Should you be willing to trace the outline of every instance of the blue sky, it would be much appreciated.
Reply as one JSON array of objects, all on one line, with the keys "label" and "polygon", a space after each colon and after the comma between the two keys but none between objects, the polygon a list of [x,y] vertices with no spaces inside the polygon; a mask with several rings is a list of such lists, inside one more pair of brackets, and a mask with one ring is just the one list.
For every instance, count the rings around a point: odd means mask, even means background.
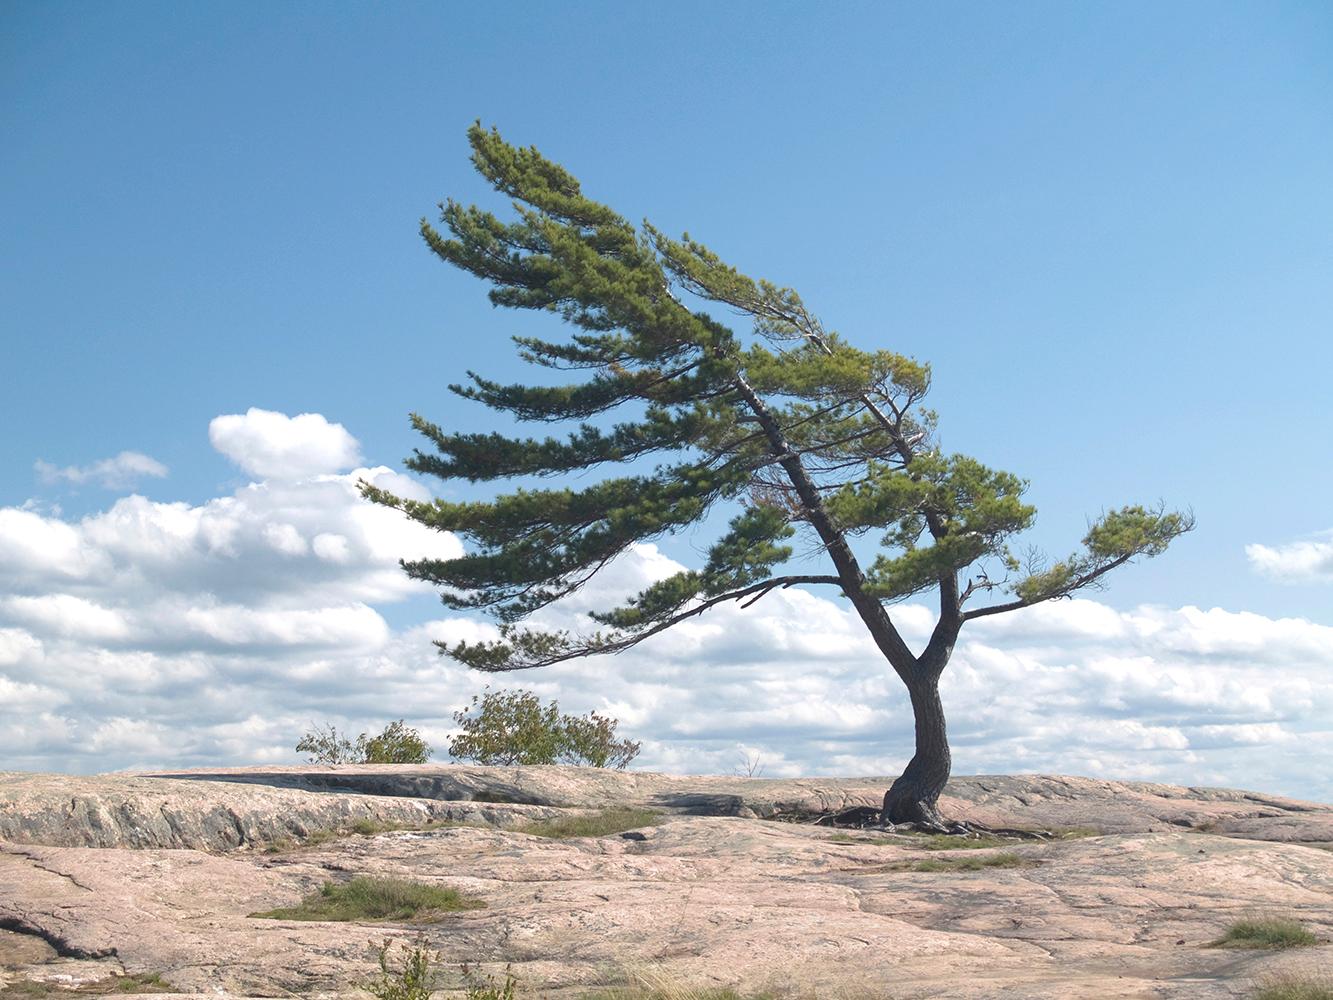
[{"label": "blue sky", "polygon": [[[1192,607],[1333,627],[1333,460],[1333,337],[1333,11],[1326,4],[592,4],[117,4],[9,2],[0,11],[1,328],[6,379],[0,398],[0,505],[71,525],[132,495],[198,509],[261,478],[254,454],[209,443],[210,420],[229,413],[320,414],[355,437],[364,464],[395,466],[416,445],[405,415],[415,409],[448,426],[487,426],[485,417],[444,390],[468,368],[517,377],[507,336],[554,329],[540,318],[493,311],[476,281],[445,269],[419,242],[416,225],[442,198],[487,199],[468,162],[464,130],[476,118],[566,164],[592,195],[674,233],[687,229],[747,272],[796,287],[825,323],[861,346],[887,346],[932,362],[943,444],[1029,478],[1040,516],[1031,541],[1062,554],[1102,507],[1143,500],[1193,507],[1200,526],[1161,559],[1118,573],[1096,604],[1111,613]],[[427,594],[400,592],[374,606],[398,637],[438,613]],[[150,457],[165,475],[123,469],[104,490],[96,464],[127,451]],[[1303,668],[1325,669],[1333,658],[1318,632]],[[10,682],[40,686],[40,670],[18,666]],[[34,762],[88,766],[57,748]],[[32,576],[11,583],[19,598],[36,594]],[[662,552],[686,559],[690,543],[666,541]],[[894,760],[887,745],[854,761]],[[41,637],[14,612],[7,627]],[[95,710],[62,701],[66,719]]]}]

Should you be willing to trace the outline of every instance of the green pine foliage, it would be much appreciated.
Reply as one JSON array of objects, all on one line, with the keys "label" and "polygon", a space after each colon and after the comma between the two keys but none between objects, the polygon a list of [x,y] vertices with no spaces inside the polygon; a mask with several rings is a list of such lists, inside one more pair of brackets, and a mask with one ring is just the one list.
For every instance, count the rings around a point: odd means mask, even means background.
[{"label": "green pine foliage", "polygon": [[[468,544],[464,556],[405,562],[408,574],[439,586],[447,606],[491,613],[501,626],[498,640],[440,644],[448,655],[483,671],[514,670],[623,649],[724,601],[752,601],[787,585],[829,585],[847,596],[900,676],[941,669],[964,621],[1070,595],[1138,556],[1153,557],[1193,524],[1190,514],[1133,505],[1106,512],[1091,525],[1079,551],[1054,563],[1012,552],[1013,538],[1032,524],[1036,510],[1023,501],[1027,481],[938,447],[935,414],[922,405],[932,384],[930,366],[888,350],[861,350],[821,324],[794,290],[744,275],[687,234],[677,241],[646,222],[638,226],[588,196],[565,168],[476,124],[469,131],[474,165],[514,209],[509,219],[452,201],[441,204],[440,227],[422,220],[421,235],[439,259],[487,281],[494,305],[553,313],[572,328],[567,339],[514,338],[520,357],[537,367],[563,373],[564,384],[502,384],[475,373],[452,391],[523,422],[564,429],[529,437],[447,430],[415,414],[411,420],[428,444],[406,462],[416,472],[475,483],[581,474],[567,485],[499,487],[491,500],[419,502],[363,484],[364,495],[430,527],[456,533]],[[587,630],[561,631],[523,626],[522,620],[575,591],[628,547],[692,526],[723,507],[741,509],[708,551],[703,565],[654,584],[620,606],[596,611]],[[940,622],[926,651],[914,656],[900,637],[889,613],[892,602],[930,589],[940,592]],[[798,534],[826,550],[829,573],[782,573]],[[863,567],[851,543],[863,535],[879,543],[879,552]]]}]

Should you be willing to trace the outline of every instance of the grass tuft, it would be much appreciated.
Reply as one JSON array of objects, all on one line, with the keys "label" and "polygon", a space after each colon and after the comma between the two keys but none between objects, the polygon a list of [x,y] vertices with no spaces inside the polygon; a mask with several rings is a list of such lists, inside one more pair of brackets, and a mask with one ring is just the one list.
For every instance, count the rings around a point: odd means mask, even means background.
[{"label": "grass tuft", "polygon": [[985,856],[970,856],[936,858],[892,866],[892,870],[920,872],[962,872],[978,871],[990,868],[1016,868],[1028,866],[1029,862],[1015,852],[1007,851]]},{"label": "grass tuft", "polygon": [[987,849],[1005,846],[1013,843],[1012,839],[984,836],[966,837],[943,834],[933,834],[920,838],[919,842],[914,840],[911,846],[930,851],[977,849]]},{"label": "grass tuft", "polygon": [[251,914],[258,918],[318,921],[403,921],[428,922],[440,919],[448,913],[485,907],[485,902],[461,894],[455,889],[400,879],[357,877],[346,883],[327,883],[317,892],[306,897],[299,905]]},{"label": "grass tuft", "polygon": [[1326,979],[1316,979],[1301,975],[1286,974],[1274,977],[1262,982],[1252,1000],[1333,1000],[1333,981]]},{"label": "grass tuft", "polygon": [[617,807],[603,810],[595,814],[560,817],[528,824],[519,828],[517,832],[558,839],[609,836],[656,824],[662,818],[660,813],[651,810]]},{"label": "grass tuft", "polygon": [[833,843],[869,846],[904,846],[906,840],[902,837],[886,837],[870,835],[856,835],[843,832],[838,832],[826,837],[827,841]]},{"label": "grass tuft", "polygon": [[1278,917],[1259,916],[1244,918],[1234,922],[1218,940],[1212,943],[1216,947],[1280,949],[1315,945],[1317,941],[1315,936],[1294,919]]}]

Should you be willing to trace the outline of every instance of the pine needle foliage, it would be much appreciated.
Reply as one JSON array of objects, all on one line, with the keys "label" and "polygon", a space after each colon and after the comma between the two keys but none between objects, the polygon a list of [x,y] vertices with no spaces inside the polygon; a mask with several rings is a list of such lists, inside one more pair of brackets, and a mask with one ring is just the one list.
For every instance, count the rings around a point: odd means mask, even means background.
[{"label": "pine needle foliage", "polygon": [[[411,420],[428,445],[406,461],[410,470],[448,480],[498,484],[492,500],[416,502],[364,483],[362,493],[426,526],[458,534],[468,546],[459,558],[408,560],[407,573],[438,586],[448,607],[489,612],[500,625],[498,639],[440,644],[449,656],[485,672],[538,667],[593,654],[617,652],[725,602],[750,603],[786,586],[829,586],[847,597],[894,670],[909,687],[936,680],[965,621],[1068,596],[1139,556],[1153,557],[1193,524],[1190,514],[1134,504],[1105,512],[1090,525],[1079,550],[1054,563],[1012,552],[1011,541],[1034,522],[1023,479],[938,446],[935,414],[924,405],[932,382],[930,366],[889,349],[861,349],[821,323],[795,290],[743,274],[688,234],[675,240],[648,222],[637,225],[584,194],[576,177],[532,148],[518,148],[478,123],[469,130],[473,164],[513,209],[509,218],[450,200],[442,204],[439,225],[422,220],[422,238],[441,260],[487,281],[495,306],[553,313],[571,328],[567,338],[515,337],[518,354],[531,365],[561,374],[559,384],[505,384],[473,372],[452,391],[517,420],[552,430],[526,436],[446,429],[417,414]],[[545,629],[522,622],[572,593],[630,547],[695,525],[720,508],[736,512],[697,568],[681,571],[594,615],[586,630]],[[932,589],[939,594],[939,621],[924,651],[911,651],[891,617],[892,603]],[[798,535],[824,554],[827,572],[797,572],[788,565]],[[571,475],[565,484],[517,486],[512,480]],[[861,553],[878,541],[878,552],[863,566]]]}]

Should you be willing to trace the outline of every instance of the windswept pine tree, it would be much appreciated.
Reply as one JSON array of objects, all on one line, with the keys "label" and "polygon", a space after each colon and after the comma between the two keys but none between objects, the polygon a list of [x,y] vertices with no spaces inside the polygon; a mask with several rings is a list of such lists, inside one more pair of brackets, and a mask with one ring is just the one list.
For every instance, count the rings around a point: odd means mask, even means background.
[{"label": "windswept pine tree", "polygon": [[[929,367],[892,351],[859,349],[824,327],[793,290],[745,276],[688,235],[674,240],[646,222],[639,227],[583,194],[575,177],[531,148],[519,149],[477,124],[469,132],[475,167],[515,207],[512,219],[451,201],[441,206],[444,234],[423,219],[421,233],[436,256],[489,282],[495,305],[556,313],[572,328],[567,339],[515,338],[520,356],[534,366],[580,373],[564,385],[501,384],[474,373],[453,392],[525,422],[568,425],[557,437],[453,432],[414,414],[411,422],[433,447],[408,459],[410,469],[447,480],[497,483],[520,477],[557,477],[606,470],[592,485],[498,491],[489,502],[415,502],[363,485],[364,495],[434,529],[457,533],[469,547],[458,559],[405,562],[409,575],[439,585],[448,607],[489,612],[500,622],[498,640],[441,646],[446,654],[481,671],[513,671],[623,650],[727,602],[748,606],[780,587],[828,587],[851,603],[883,657],[907,688],[915,718],[916,754],[885,795],[884,819],[943,828],[936,804],[952,767],[938,685],[964,623],[1071,595],[1139,556],[1155,556],[1193,524],[1190,515],[1137,505],[1111,510],[1093,522],[1076,553],[1050,565],[1020,564],[1010,540],[1033,523],[1035,508],[1023,502],[1026,481],[937,447],[934,414],[922,406],[931,384]],[[619,605],[594,614],[586,631],[546,631],[522,624],[529,616],[577,590],[632,545],[687,528],[719,509],[734,514],[701,565],[661,580]],[[939,616],[924,649],[910,648],[893,621],[893,603],[933,590]],[[814,541],[821,572],[788,572],[797,535]],[[722,307],[726,322],[707,311],[709,302]]]}]

